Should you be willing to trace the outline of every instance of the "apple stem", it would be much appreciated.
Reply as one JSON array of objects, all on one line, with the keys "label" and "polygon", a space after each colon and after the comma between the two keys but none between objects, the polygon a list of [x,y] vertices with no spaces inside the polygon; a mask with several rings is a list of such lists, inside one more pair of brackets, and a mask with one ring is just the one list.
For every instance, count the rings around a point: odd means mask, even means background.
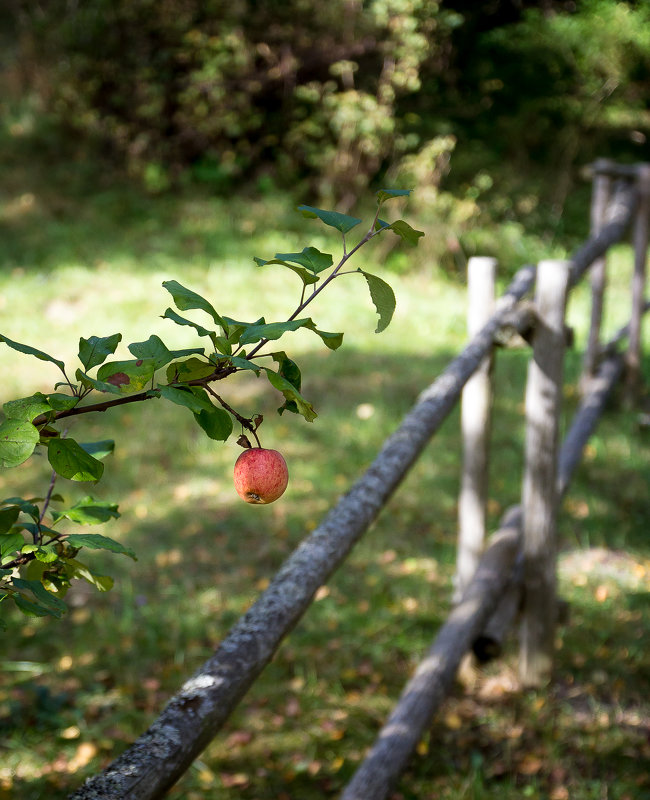
[{"label": "apple stem", "polygon": [[254,437],[258,447],[262,447],[256,431],[261,423],[259,419],[262,415],[256,415],[255,420],[257,421],[257,425],[254,424],[252,419],[246,418],[241,415],[233,408],[206,383],[205,388],[222,406],[228,412],[241,424],[243,428],[250,432]]}]

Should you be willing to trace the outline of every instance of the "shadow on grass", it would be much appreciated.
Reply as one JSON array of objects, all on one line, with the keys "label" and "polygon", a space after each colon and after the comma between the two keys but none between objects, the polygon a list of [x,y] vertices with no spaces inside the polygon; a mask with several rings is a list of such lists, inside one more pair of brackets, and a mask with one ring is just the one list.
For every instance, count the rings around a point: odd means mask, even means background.
[{"label": "shadow on grass", "polygon": [[[237,448],[207,441],[184,410],[153,403],[134,410],[122,409],[102,422],[101,435],[117,439],[115,462],[109,462],[102,492],[122,498],[125,516],[106,532],[134,547],[141,557],[137,563],[100,557],[92,563],[117,577],[116,590],[105,596],[81,589],[70,592],[71,618],[64,637],[60,621],[12,619],[5,659],[52,664],[53,670],[31,683],[53,695],[64,690],[74,699],[59,711],[53,735],[30,745],[45,763],[53,763],[63,742],[70,761],[77,749],[59,736],[73,726],[81,727],[84,740],[101,743],[88,771],[145,729],[180,683],[202,662],[264,588],[286,556],[369,464],[386,436],[393,432],[422,389],[436,377],[454,354],[368,354],[347,349],[344,358],[305,356],[306,395],[317,397],[321,418],[312,426],[292,416],[273,420],[275,405],[262,383],[247,387],[247,403],[266,415],[268,433],[287,455],[292,478],[286,497],[271,507],[251,508],[236,501],[229,479]],[[351,771],[446,613],[454,558],[459,460],[458,410],[454,411],[381,515],[285,643],[205,758],[217,775],[225,762],[228,775],[246,774],[248,783],[219,788],[224,797],[275,797],[268,787],[307,799],[338,790],[345,772]],[[586,682],[597,668],[621,683],[620,704],[630,704],[645,691],[638,627],[648,622],[621,619],[601,606],[583,610],[567,632],[558,667],[562,676],[567,669]],[[496,366],[500,391],[495,402],[492,519],[519,496],[525,353],[502,353]],[[588,515],[569,518],[577,530],[588,526],[592,543],[608,544],[611,520],[628,513],[617,504],[618,489],[635,502],[636,524],[649,522],[650,511],[641,501],[643,446],[631,464],[628,452],[606,443],[618,439],[622,413],[614,411],[595,450],[606,449],[608,474],[625,474],[626,484],[603,494]],[[227,739],[241,727],[253,730],[263,755],[233,755]],[[459,769],[472,766],[473,732],[468,740],[442,738],[443,752],[456,751]],[[576,475],[577,496],[592,496],[595,460]],[[32,703],[26,682],[3,678],[4,692],[17,694],[26,712]],[[48,797],[63,798],[80,780],[66,777],[64,767]],[[28,487],[44,466],[37,463],[20,471],[19,480]],[[201,791],[201,779],[193,770],[182,782],[182,792]],[[22,784],[26,798],[46,785],[44,777]],[[98,433],[92,420],[81,422],[85,439]],[[428,782],[442,774],[434,761],[425,771]],[[308,754],[295,735],[311,730]],[[514,780],[512,792],[532,783],[531,777]],[[300,717],[287,699],[290,690],[298,700]],[[574,664],[575,653],[587,653],[582,666]],[[484,759],[496,746],[488,737]],[[513,755],[507,765],[516,773],[518,762]],[[16,730],[15,754],[22,747]],[[488,778],[494,792],[499,779]]]}]

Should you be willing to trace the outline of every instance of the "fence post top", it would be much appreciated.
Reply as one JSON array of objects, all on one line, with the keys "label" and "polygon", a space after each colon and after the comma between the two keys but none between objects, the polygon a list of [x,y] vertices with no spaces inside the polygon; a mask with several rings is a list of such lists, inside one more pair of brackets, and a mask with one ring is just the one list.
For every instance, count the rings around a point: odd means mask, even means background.
[{"label": "fence post top", "polygon": [[561,275],[570,271],[572,267],[572,261],[565,259],[543,259],[538,264],[538,272],[546,272]]}]

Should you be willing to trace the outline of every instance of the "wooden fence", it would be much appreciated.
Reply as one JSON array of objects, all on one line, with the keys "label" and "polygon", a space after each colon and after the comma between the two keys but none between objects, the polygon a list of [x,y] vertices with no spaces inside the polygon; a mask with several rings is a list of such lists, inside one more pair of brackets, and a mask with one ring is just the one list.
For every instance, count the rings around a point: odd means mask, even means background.
[{"label": "wooden fence", "polygon": [[[375,743],[341,796],[343,800],[383,800],[400,775],[452,684],[461,659],[472,647],[482,656],[495,653],[521,604],[520,675],[523,685],[542,686],[550,677],[556,616],[556,522],[558,507],[612,388],[623,374],[629,400],[640,387],[641,318],[649,306],[644,296],[650,198],[650,165],[623,167],[599,160],[593,167],[594,185],[590,237],[569,261],[548,261],[521,268],[499,300],[494,298],[494,260],[474,259],[469,267],[470,343],[422,394],[364,474],[291,555],[250,610],[234,626],[215,652],[172,698],[152,726],[116,760],[72,795],[73,800],[143,800],[162,797],[212,740],[314,599],[316,592],[347,557],[461,397],[464,446],[463,476],[459,504],[459,545],[454,607],[405,689]],[[517,331],[533,343],[526,392],[526,452],[521,504],[506,511],[498,530],[485,547],[485,517],[491,395],[490,366],[497,341],[507,331]],[[568,333],[563,319],[567,295],[589,269],[592,283],[592,315],[583,371],[581,404],[562,446],[558,441],[558,422],[562,395],[563,357]],[[632,222],[635,257],[630,323],[605,345],[600,334],[606,277],[606,252],[612,244],[621,241]],[[534,302],[524,300],[536,283]],[[618,345],[627,338],[629,346],[621,353]]]}]

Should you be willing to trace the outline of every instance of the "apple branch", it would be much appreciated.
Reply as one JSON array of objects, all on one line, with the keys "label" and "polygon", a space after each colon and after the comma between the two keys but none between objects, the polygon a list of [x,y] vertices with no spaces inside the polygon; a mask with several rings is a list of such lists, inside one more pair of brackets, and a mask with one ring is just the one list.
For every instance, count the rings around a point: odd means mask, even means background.
[{"label": "apple branch", "polygon": [[[346,248],[345,237],[343,234],[343,254],[339,262],[325,280],[321,283],[319,287],[314,289],[309,297],[305,301],[304,296],[304,286],[300,303],[287,320],[289,322],[297,318],[308,305],[336,278],[345,273],[341,273],[342,268],[358,250],[372,238],[382,232],[381,229],[375,231],[375,225],[378,218],[378,211],[377,211],[371,227],[361,240],[348,252]],[[249,360],[257,354],[261,348],[268,344],[269,339],[263,339],[246,355]]]},{"label": "apple branch", "polygon": [[[47,413],[39,415],[31,422],[36,426],[43,425],[49,422],[55,422],[61,419],[88,413],[103,412],[111,408],[126,404],[144,401],[156,397],[155,390],[149,389],[145,391],[130,395],[83,406],[79,406],[58,412],[57,411],[52,419]],[[186,386],[202,386],[206,389],[208,383],[212,381],[221,380],[238,371],[235,366],[225,366],[217,369],[209,376],[184,382]]]}]

